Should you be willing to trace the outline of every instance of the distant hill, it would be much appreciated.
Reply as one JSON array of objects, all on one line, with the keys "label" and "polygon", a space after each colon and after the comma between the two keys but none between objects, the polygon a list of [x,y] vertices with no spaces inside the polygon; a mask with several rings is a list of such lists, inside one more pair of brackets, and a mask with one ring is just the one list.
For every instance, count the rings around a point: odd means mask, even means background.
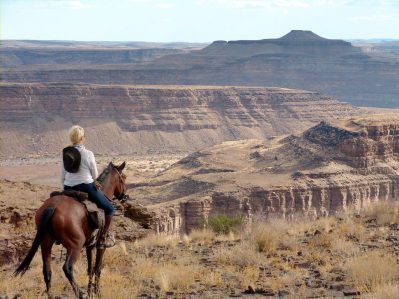
[{"label": "distant hill", "polygon": [[379,50],[368,51],[364,48],[356,47],[346,41],[323,38],[310,31],[293,30],[285,36],[275,39],[224,41],[216,41],[204,48],[183,53],[173,53],[169,55],[155,55],[151,59],[132,62],[120,60],[116,62],[98,58],[99,64],[82,61],[75,65],[57,63],[34,65],[18,65],[5,68],[2,77],[2,81],[21,82],[59,82],[117,84],[158,84],[219,85],[271,86],[302,89],[326,93],[358,106],[386,107],[399,108],[399,57]]},{"label": "distant hill", "polygon": [[2,53],[1,66],[14,68],[15,67],[30,65],[91,65],[114,64],[131,64],[148,61],[170,54],[186,53],[191,50],[199,49],[206,46],[206,44],[174,43],[125,42],[92,42],[70,41],[50,41],[28,40],[6,40],[1,41]]},{"label": "distant hill", "polygon": [[399,58],[399,40],[391,39],[373,39],[371,40],[353,40],[352,43],[354,45],[362,48],[364,51],[369,52],[373,52],[373,54],[380,55],[387,57],[392,57],[393,55],[397,58]]}]

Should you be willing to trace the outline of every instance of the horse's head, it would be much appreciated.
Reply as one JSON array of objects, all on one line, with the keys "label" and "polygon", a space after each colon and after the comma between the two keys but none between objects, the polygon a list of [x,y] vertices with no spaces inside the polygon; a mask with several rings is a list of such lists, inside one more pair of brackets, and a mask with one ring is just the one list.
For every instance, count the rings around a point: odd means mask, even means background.
[{"label": "horse's head", "polygon": [[114,195],[118,200],[125,201],[129,198],[127,194],[126,195],[127,190],[126,181],[126,175],[122,173],[122,172],[126,165],[126,164],[125,160],[121,165],[118,166],[114,165],[111,161],[110,163],[112,167],[113,175],[117,178],[115,179],[116,183],[115,188]]},{"label": "horse's head", "polygon": [[120,166],[114,165],[111,161],[108,165],[100,175],[97,180],[98,181],[103,184],[104,187],[107,186],[109,187],[112,186],[112,190],[114,190],[113,196],[118,200],[125,201],[129,198],[127,194],[126,178],[125,174],[122,172],[126,165],[125,161]]}]

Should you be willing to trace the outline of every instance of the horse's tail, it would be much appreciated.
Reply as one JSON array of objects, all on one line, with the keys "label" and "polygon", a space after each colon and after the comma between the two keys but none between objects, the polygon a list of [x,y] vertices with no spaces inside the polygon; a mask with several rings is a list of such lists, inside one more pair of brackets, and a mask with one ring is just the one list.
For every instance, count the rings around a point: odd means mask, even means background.
[{"label": "horse's tail", "polygon": [[42,239],[44,234],[47,230],[48,228],[48,224],[52,217],[54,213],[55,209],[55,207],[51,206],[52,207],[48,207],[44,210],[40,220],[34,240],[30,249],[28,253],[22,262],[14,272],[14,276],[22,275],[27,271],[32,260],[34,256],[37,251]]}]

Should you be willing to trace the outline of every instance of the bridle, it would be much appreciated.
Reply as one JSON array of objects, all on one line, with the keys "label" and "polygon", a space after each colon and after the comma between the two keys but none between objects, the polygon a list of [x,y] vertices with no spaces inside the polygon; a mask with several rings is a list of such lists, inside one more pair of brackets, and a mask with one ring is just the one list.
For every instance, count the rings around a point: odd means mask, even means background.
[{"label": "bridle", "polygon": [[128,200],[129,196],[127,194],[126,196],[127,189],[126,185],[123,180],[126,176],[120,172],[119,171],[114,165],[112,165],[114,170],[117,172],[119,180],[119,184],[120,183],[122,187],[122,191],[120,194],[115,196],[115,198],[123,202],[127,200]]}]

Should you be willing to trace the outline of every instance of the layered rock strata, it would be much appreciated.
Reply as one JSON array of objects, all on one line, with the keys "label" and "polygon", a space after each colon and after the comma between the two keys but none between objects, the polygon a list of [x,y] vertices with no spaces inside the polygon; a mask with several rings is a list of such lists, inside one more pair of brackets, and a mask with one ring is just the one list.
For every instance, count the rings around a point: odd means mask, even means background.
[{"label": "layered rock strata", "polygon": [[[88,54],[80,63],[73,65],[65,64],[65,61],[71,60],[71,52],[55,57],[53,53],[48,53],[49,62],[41,65],[23,64],[18,65],[17,56],[2,73],[2,81],[13,82],[57,82],[111,84],[169,84],[275,86],[298,89],[305,89],[330,94],[358,106],[365,106],[398,108],[399,82],[399,60],[397,56],[387,56],[372,52],[365,52],[345,41],[326,39],[308,31],[295,30],[280,38],[257,40],[217,41],[201,50],[180,54],[166,55],[148,62],[131,64],[138,59],[129,58],[134,54],[127,53],[114,58],[115,54],[105,59],[95,59],[99,55],[104,57],[104,53],[93,52],[91,58]],[[42,54],[30,58],[35,61],[47,58]],[[138,57],[143,60],[147,57]]]},{"label": "layered rock strata", "polygon": [[[331,124],[323,122],[299,135],[272,139],[268,141],[251,140],[227,142],[196,153],[180,161],[143,186],[132,191],[135,198],[140,198],[145,194],[148,201],[152,202],[151,208],[158,213],[157,231],[167,233],[182,233],[197,227],[211,216],[217,214],[242,215],[250,222],[256,216],[269,217],[274,216],[292,218],[299,214],[314,217],[330,215],[350,208],[361,209],[374,202],[399,199],[399,115],[390,117],[379,115],[366,118],[335,122]],[[189,178],[192,186],[202,186],[193,190],[191,194],[178,192]]]},{"label": "layered rock strata", "polygon": [[155,86],[68,84],[30,84],[0,83],[1,104],[0,109],[3,140],[9,140],[2,145],[2,155],[11,156],[18,154],[54,154],[59,152],[60,144],[66,143],[67,129],[74,123],[79,123],[88,130],[88,146],[94,149],[96,153],[106,153],[113,152],[121,154],[146,153],[151,151],[166,152],[182,151],[189,152],[227,140],[233,140],[247,138],[265,138],[279,134],[286,134],[309,127],[320,121],[358,114],[358,110],[348,104],[339,102],[331,97],[317,93],[300,90],[292,90],[279,88],[241,87]]}]

